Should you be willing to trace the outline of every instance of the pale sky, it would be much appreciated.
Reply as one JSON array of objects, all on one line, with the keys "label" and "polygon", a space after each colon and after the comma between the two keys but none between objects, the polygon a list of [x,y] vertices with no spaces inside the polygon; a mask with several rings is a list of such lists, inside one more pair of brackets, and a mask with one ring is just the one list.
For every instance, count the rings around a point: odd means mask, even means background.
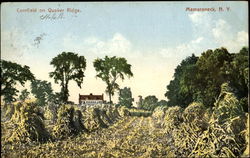
[{"label": "pale sky", "polygon": [[[75,82],[71,81],[69,85],[70,100],[78,103],[78,94],[100,94],[105,93],[106,84],[101,80],[95,77],[96,73],[93,66],[93,62],[97,57],[101,58],[106,55],[111,56],[125,57],[132,66],[133,78],[125,79],[124,82],[119,81],[120,89],[126,86],[131,88],[133,97],[138,101],[138,95],[145,97],[149,95],[155,95],[159,100],[164,99],[168,99],[164,96],[166,88],[173,76],[174,70],[179,63],[185,58],[193,53],[198,56],[204,51],[221,47],[225,47],[231,52],[237,52],[244,46],[248,46],[248,2],[233,2],[211,1],[209,2],[116,2],[91,2],[85,3],[61,2],[6,3],[2,3],[1,8],[1,58],[5,60],[16,62],[22,65],[28,65],[35,75],[37,79],[51,81],[54,91],[59,91],[60,87],[49,77],[48,73],[52,71],[53,67],[49,64],[52,58],[63,52],[73,52],[86,57],[87,64],[84,81],[82,85],[82,89],[78,88]],[[63,19],[40,19],[48,13],[52,18],[52,14],[47,11],[51,9],[65,9],[62,13]],[[214,8],[217,12],[207,11],[203,12],[195,11],[186,11],[186,7],[195,8]],[[37,12],[18,12],[26,8],[37,9]],[[68,12],[66,8],[72,8],[80,10],[78,13]],[[37,37],[41,37],[40,44],[34,41]],[[118,98],[116,94],[113,99],[116,103]],[[218,11],[220,6],[225,11]],[[40,9],[45,9],[45,12],[40,12]],[[109,100],[106,94],[104,99]],[[58,12],[54,15],[59,16]]]}]

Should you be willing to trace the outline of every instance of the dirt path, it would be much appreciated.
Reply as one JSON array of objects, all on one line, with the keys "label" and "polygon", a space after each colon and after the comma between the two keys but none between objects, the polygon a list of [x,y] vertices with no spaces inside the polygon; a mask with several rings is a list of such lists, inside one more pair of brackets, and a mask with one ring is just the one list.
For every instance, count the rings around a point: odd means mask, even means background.
[{"label": "dirt path", "polygon": [[146,117],[127,117],[113,126],[107,129],[102,130],[94,134],[91,134],[90,137],[85,140],[83,144],[88,149],[86,153],[81,153],[86,157],[118,157],[163,157],[167,155],[166,150],[167,144],[166,135],[163,129],[155,127],[154,120],[150,117],[144,118]]}]

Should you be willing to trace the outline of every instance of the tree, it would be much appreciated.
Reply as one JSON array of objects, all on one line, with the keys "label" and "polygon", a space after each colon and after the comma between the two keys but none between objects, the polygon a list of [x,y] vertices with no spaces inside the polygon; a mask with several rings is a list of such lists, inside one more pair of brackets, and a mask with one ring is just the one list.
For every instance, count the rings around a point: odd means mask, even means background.
[{"label": "tree", "polygon": [[21,91],[21,96],[20,94],[19,99],[22,101],[26,101],[24,100],[29,98],[28,97],[30,93],[30,91],[29,93],[27,89],[23,89],[25,90]]},{"label": "tree", "polygon": [[165,100],[161,100],[156,104],[159,106],[168,106],[168,102]]},{"label": "tree", "polygon": [[54,71],[49,73],[50,77],[54,79],[57,84],[60,82],[61,88],[61,100],[66,103],[68,100],[69,94],[68,85],[70,80],[74,80],[80,88],[83,81],[84,73],[84,72],[86,68],[86,61],[84,56],[78,56],[77,54],[70,52],[63,52],[57,56],[53,58],[50,64],[54,66]]},{"label": "tree", "polygon": [[131,71],[131,65],[126,62],[128,61],[124,58],[117,57],[115,56],[111,57],[105,56],[105,58],[103,59],[99,59],[99,58],[94,61],[93,64],[97,73],[96,77],[98,77],[102,79],[106,84],[107,85],[106,92],[109,96],[110,104],[112,103],[111,98],[114,94],[115,90],[118,90],[119,88],[117,81],[119,78],[123,80],[124,80],[125,76],[130,77],[134,76],[133,75],[133,73]]},{"label": "tree", "polygon": [[121,106],[125,106],[129,108],[133,105],[134,98],[132,98],[132,93],[130,88],[126,87],[122,88],[124,89],[120,89],[119,94],[119,99],[118,97],[119,101],[118,104]]},{"label": "tree", "polygon": [[154,96],[149,96],[145,97],[145,99],[143,101],[142,108],[146,110],[151,110],[152,111],[157,107],[158,99],[157,97],[153,95]]},{"label": "tree", "polygon": [[55,95],[53,93],[52,86],[51,88],[51,83],[50,83],[46,81],[36,80],[32,82],[31,87],[31,94],[32,92],[35,97],[36,97],[37,101],[36,100],[37,104],[37,105],[41,106],[45,106],[48,102],[52,102],[54,99]]},{"label": "tree", "polygon": [[223,68],[223,72],[226,72],[227,75],[230,80],[230,86],[235,89],[237,89],[237,91],[236,95],[241,98],[243,97],[247,97],[248,93],[249,83],[248,84],[249,61],[248,48],[244,47],[239,51],[241,52],[234,54],[232,54],[232,58],[231,62],[225,64],[225,65]]},{"label": "tree", "polygon": [[141,109],[142,108],[143,100],[142,96],[140,95],[138,96],[139,98],[138,102],[136,102],[138,110],[139,109]]},{"label": "tree", "polygon": [[234,89],[234,93],[240,101],[240,103],[242,106],[245,112],[248,112],[248,99],[249,79],[249,52],[248,54],[249,51],[247,47],[243,47],[240,51],[239,53],[232,54],[232,61],[230,62],[225,63],[224,67],[222,68],[222,72],[223,72],[227,75],[230,86],[231,87]]},{"label": "tree", "polygon": [[7,104],[16,100],[15,96],[17,96],[18,91],[15,86],[19,83],[22,86],[24,86],[25,82],[28,81],[33,81],[35,78],[33,74],[31,72],[29,67],[25,65],[23,66],[13,62],[2,60],[1,61],[1,96],[5,97],[3,99]]},{"label": "tree", "polygon": [[234,93],[240,101],[245,111],[247,111],[248,83],[248,72],[249,68],[248,57],[248,48],[244,47],[239,53],[229,53],[226,48],[220,48],[213,50],[208,50],[202,53],[202,55],[198,58],[193,55],[189,57],[182,61],[180,65],[175,69],[174,78],[167,87],[167,91],[165,95],[169,99],[168,104],[170,106],[177,105],[185,107],[194,101],[202,102],[205,105],[209,107],[214,106],[215,101],[218,97],[220,93],[220,88],[223,83],[228,83],[231,88],[234,89]]},{"label": "tree", "polygon": [[193,53],[192,56],[190,56],[185,59],[179,64],[175,70],[174,77],[174,79],[170,81],[170,83],[167,87],[167,91],[165,94],[165,95],[168,99],[168,104],[169,106],[173,106],[177,105],[183,107],[185,107],[193,101],[193,97],[194,91],[192,84],[193,85],[195,75],[196,77],[197,72],[197,68],[196,63],[198,59]]},{"label": "tree", "polygon": [[202,53],[197,62],[198,72],[196,76],[194,77],[194,81],[193,85],[195,92],[193,99],[202,103],[207,106],[213,106],[216,99],[219,96],[220,92],[220,86],[224,83],[231,80],[231,79],[227,71],[225,71],[225,66],[232,61],[232,54],[229,53],[226,48],[221,48],[217,49],[213,50],[215,51],[210,50],[206,50],[208,51]]}]

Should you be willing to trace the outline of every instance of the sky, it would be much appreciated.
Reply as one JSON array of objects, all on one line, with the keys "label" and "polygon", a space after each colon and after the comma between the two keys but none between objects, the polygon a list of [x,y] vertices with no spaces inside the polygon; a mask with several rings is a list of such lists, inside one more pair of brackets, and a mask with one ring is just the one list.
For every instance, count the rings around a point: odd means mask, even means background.
[{"label": "sky", "polygon": [[[1,3],[1,59],[10,61],[29,66],[37,79],[44,80],[51,82],[55,92],[60,91],[60,86],[54,83],[53,79],[48,77],[49,72],[53,71],[53,67],[50,63],[52,59],[62,52],[73,52],[85,57],[87,61],[87,65],[84,79],[81,90],[73,80],[69,84],[70,100],[78,104],[78,94],[104,94],[105,101],[109,99],[105,92],[106,85],[101,79],[97,78],[93,63],[96,58],[102,58],[106,56],[126,57],[128,63],[132,65],[131,69],[134,75],[132,78],[127,78],[123,81],[118,81],[120,88],[126,87],[130,87],[136,103],[139,94],[145,97],[149,95],[155,95],[160,101],[161,99],[168,100],[164,95],[166,91],[166,87],[173,78],[174,71],[177,65],[184,59],[192,54],[199,56],[208,49],[213,49],[225,47],[232,53],[238,52],[244,46],[248,46],[248,2],[244,1],[236,2],[226,2],[218,1],[200,2],[85,2],[43,2]],[[212,8],[217,11],[187,11],[188,6],[190,8]],[[112,98],[117,103],[118,97],[117,92]],[[35,13],[27,9],[36,9]],[[219,11],[220,7],[224,11]],[[57,17],[54,19],[47,17]]]}]

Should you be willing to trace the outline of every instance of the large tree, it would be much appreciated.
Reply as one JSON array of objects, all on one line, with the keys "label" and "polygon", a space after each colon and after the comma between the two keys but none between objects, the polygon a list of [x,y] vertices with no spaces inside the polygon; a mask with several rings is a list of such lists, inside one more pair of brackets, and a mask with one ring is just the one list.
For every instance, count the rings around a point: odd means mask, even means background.
[{"label": "large tree", "polygon": [[112,102],[111,98],[114,94],[115,90],[118,90],[119,88],[117,81],[119,78],[123,80],[125,79],[125,76],[130,77],[134,76],[131,70],[131,65],[127,63],[127,61],[125,58],[113,56],[113,57],[104,56],[106,57],[103,59],[96,59],[93,64],[97,73],[96,77],[98,77],[100,78],[107,84],[106,93],[108,93],[109,97],[110,105]]},{"label": "large tree", "polygon": [[77,56],[79,55],[71,52],[63,52],[57,56],[53,58],[50,64],[55,68],[54,71],[49,73],[50,77],[55,79],[55,83],[59,83],[60,81],[61,89],[61,100],[64,102],[68,102],[69,93],[68,86],[70,80],[74,80],[80,88],[83,81],[84,73],[84,72],[86,68],[86,61],[84,56]]},{"label": "large tree", "polygon": [[231,63],[232,59],[232,54],[229,53],[226,48],[219,48],[214,50],[207,50],[207,51],[202,53],[202,54],[199,58],[196,64],[198,68],[198,70],[197,74],[194,78],[194,81],[193,86],[195,90],[195,93],[193,97],[194,100],[202,102],[204,105],[209,106],[213,106],[214,103],[217,97],[219,96],[220,92],[220,87],[223,83],[228,82],[230,82],[231,79],[225,67],[228,63]]},{"label": "large tree", "polygon": [[174,78],[167,87],[167,91],[165,95],[169,98],[168,105],[177,105],[186,107],[190,103],[193,101],[203,102],[202,103],[207,106],[213,106],[216,99],[220,93],[220,88],[223,83],[229,83],[230,87],[234,89],[235,94],[240,100],[245,111],[247,111],[248,83],[248,72],[249,68],[248,57],[248,48],[244,48],[238,53],[229,53],[226,48],[220,48],[213,50],[208,50],[202,53],[200,57],[189,57],[182,61],[175,70]]},{"label": "large tree", "polygon": [[165,95],[168,99],[168,104],[169,106],[173,106],[177,105],[180,106],[185,107],[194,100],[193,99],[194,90],[192,86],[194,81],[194,77],[196,76],[197,70],[196,63],[198,59],[193,53],[192,56],[190,56],[186,58],[179,64],[175,70],[174,77],[174,79],[170,81],[170,83],[167,87],[167,91],[165,94]]},{"label": "large tree", "polygon": [[16,87],[18,83],[22,86],[24,86],[26,81],[33,81],[35,78],[33,74],[31,72],[29,67],[25,65],[23,66],[13,62],[2,60],[1,61],[1,96],[5,97],[3,99],[7,104],[16,100],[15,95],[16,97],[18,92],[19,92],[16,88]]},{"label": "large tree", "polygon": [[36,97],[37,101],[36,101],[39,106],[45,106],[48,102],[52,102],[54,99],[55,95],[53,93],[52,86],[51,88],[51,83],[50,83],[46,81],[38,80],[36,80],[32,82],[31,87],[31,93]]},{"label": "large tree", "polygon": [[119,99],[118,97],[119,101],[118,104],[121,106],[125,106],[129,108],[133,105],[134,98],[132,98],[132,93],[130,88],[126,87],[123,87],[125,88],[119,90]]},{"label": "large tree", "polygon": [[244,47],[239,51],[241,52],[233,54],[231,55],[233,60],[229,63],[227,62],[224,66],[223,71],[227,74],[229,79],[230,79],[230,86],[235,89],[237,89],[236,95],[241,98],[242,97],[247,97],[248,93],[249,84],[248,80],[249,72],[249,57],[248,52],[249,52],[248,48]]}]

